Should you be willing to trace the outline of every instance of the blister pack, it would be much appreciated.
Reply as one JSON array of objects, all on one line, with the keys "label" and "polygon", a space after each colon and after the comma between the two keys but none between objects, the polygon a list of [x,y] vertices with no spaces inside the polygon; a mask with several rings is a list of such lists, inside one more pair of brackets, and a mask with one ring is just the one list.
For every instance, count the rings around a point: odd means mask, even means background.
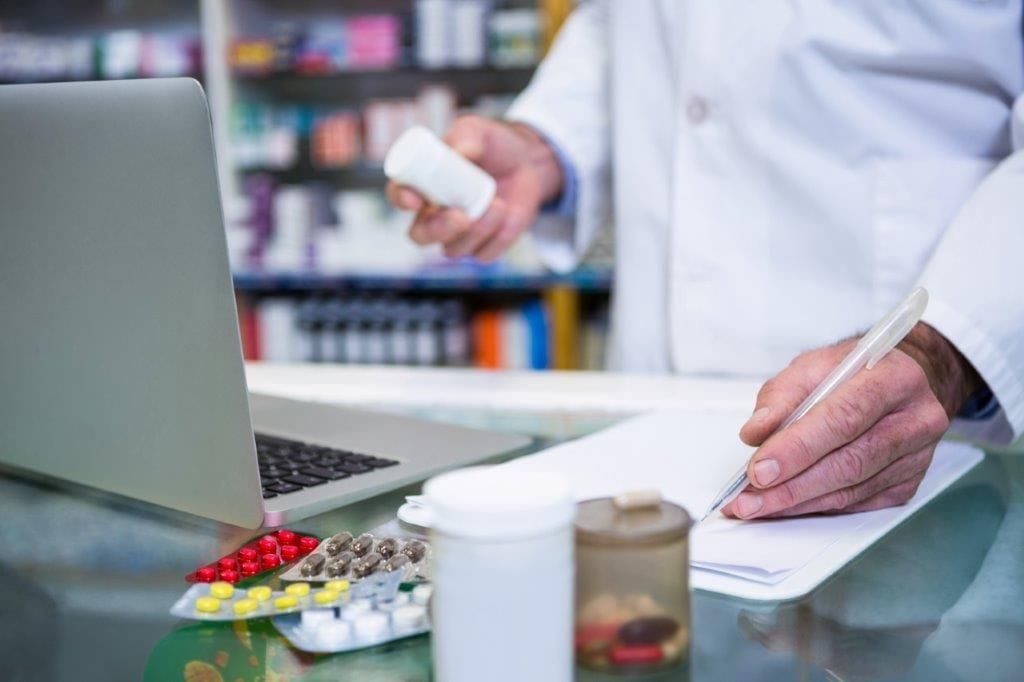
[{"label": "blister pack", "polygon": [[429,583],[421,583],[410,592],[400,591],[390,600],[368,600],[354,601],[331,608],[306,610],[301,613],[279,616],[272,619],[274,626],[298,649],[315,653],[334,653],[359,649],[425,633],[431,630],[428,605],[432,589]]},{"label": "blister pack", "polygon": [[287,581],[303,581],[318,582],[345,578],[355,583],[368,577],[380,574],[400,575],[402,581],[424,580],[429,578],[430,547],[428,543],[417,539],[403,539],[391,537],[379,539],[368,532],[355,537],[351,532],[343,531],[321,542],[317,548],[300,562],[286,571],[280,578]]},{"label": "blister pack", "polygon": [[309,609],[319,609],[365,602],[393,600],[398,593],[401,582],[401,575],[393,573],[377,575],[353,584],[346,580],[329,581],[321,587],[313,589],[309,583],[297,582],[289,584],[281,591],[273,591],[269,586],[259,585],[245,589],[237,588],[228,582],[220,581],[208,584],[196,584],[189,588],[169,610],[172,615],[196,620],[217,621],[237,620],[272,616],[303,611]]},{"label": "blister pack", "polygon": [[309,535],[300,535],[293,530],[281,529],[255,539],[233,552],[222,557],[214,562],[201,566],[191,573],[185,576],[187,582],[211,583],[221,581],[233,584],[275,570],[312,552],[320,543],[319,538]]}]

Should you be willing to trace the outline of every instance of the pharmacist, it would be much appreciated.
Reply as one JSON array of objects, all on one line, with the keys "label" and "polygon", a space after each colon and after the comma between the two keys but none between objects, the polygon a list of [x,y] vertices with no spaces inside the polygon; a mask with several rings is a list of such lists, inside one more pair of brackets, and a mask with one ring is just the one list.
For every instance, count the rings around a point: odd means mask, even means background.
[{"label": "pharmacist", "polygon": [[[447,253],[493,260],[529,228],[551,268],[572,269],[608,218],[614,223],[616,256],[611,365],[625,371],[769,377],[740,436],[758,449],[748,468],[754,485],[726,509],[738,517],[866,510],[901,504],[914,494],[951,419],[977,437],[1006,442],[1024,428],[1024,150],[1024,75],[1021,0],[928,2],[772,0],[751,3],[637,0],[580,3],[532,82],[501,123],[467,116],[456,121],[447,141],[498,179],[498,192],[486,215],[472,223],[459,210],[428,206],[409,188],[390,185],[388,194],[397,206],[420,211],[410,233],[416,243],[442,243]],[[764,440],[855,343],[848,338],[866,330],[917,283],[929,288],[930,302],[922,324],[873,370],[862,372],[790,429]]]}]

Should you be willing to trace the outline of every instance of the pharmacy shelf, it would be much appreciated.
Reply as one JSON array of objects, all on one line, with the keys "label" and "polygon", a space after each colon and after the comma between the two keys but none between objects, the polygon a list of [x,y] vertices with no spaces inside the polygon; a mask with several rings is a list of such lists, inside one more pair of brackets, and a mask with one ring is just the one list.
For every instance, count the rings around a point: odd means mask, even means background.
[{"label": "pharmacy shelf", "polygon": [[233,275],[236,291],[260,294],[348,290],[361,291],[446,291],[451,292],[480,291],[535,292],[559,286],[571,287],[582,292],[607,293],[611,289],[612,275],[608,269],[584,268],[565,275],[559,275],[543,272],[525,272],[503,267],[448,266],[407,273],[342,273],[334,274],[320,273],[246,272]]},{"label": "pharmacy shelf", "polygon": [[448,83],[454,86],[461,100],[469,101],[483,95],[501,95],[520,91],[526,87],[534,72],[534,67],[519,67],[503,68],[492,66],[474,68],[455,68],[429,69],[417,67],[400,67],[388,69],[340,72],[324,74],[278,73],[259,75],[240,73],[234,75],[235,82],[242,86],[257,87],[272,92],[278,97],[306,102],[328,102],[342,100],[363,102],[372,98],[410,97],[421,86],[428,83]]}]

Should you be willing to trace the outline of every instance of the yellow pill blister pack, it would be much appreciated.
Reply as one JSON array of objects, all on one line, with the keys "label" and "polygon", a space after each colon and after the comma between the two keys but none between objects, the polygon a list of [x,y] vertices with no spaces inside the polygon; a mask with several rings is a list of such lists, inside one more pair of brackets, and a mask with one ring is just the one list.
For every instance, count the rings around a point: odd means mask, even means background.
[{"label": "yellow pill blister pack", "polygon": [[295,582],[288,584],[283,591],[273,591],[269,586],[261,585],[243,589],[226,582],[203,583],[192,585],[170,609],[171,615],[197,620],[225,621],[282,615],[306,610],[341,607],[354,602],[390,602],[398,593],[402,576],[396,573],[379,575],[353,583],[346,580],[334,580],[312,588],[309,583]]}]

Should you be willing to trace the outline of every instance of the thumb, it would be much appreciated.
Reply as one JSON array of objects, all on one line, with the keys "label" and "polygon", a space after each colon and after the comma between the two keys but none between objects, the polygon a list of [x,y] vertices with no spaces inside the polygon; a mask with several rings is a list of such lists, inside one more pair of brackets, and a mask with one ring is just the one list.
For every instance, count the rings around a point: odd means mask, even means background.
[{"label": "thumb", "polygon": [[846,344],[841,344],[804,353],[793,360],[786,368],[763,384],[758,394],[752,415],[742,427],[739,434],[742,441],[751,446],[759,446],[782,425],[803,401],[840,361],[844,353]]}]

